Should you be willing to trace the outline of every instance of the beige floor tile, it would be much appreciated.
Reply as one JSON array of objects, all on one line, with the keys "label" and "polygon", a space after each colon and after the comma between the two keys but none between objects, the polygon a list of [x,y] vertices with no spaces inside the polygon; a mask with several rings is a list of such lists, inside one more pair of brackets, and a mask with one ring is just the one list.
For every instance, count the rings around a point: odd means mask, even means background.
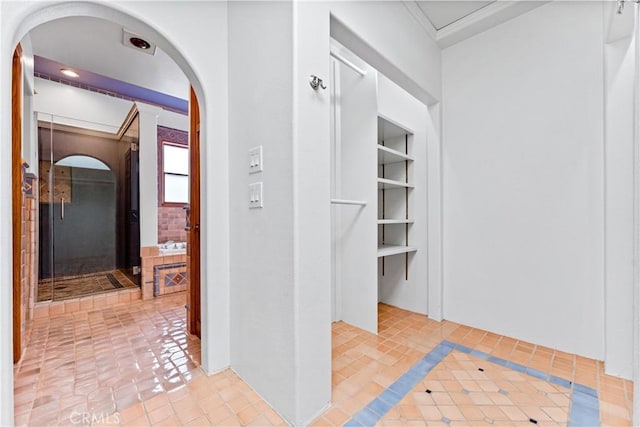
[{"label": "beige floor tile", "polygon": [[[133,301],[127,305],[106,307],[106,295],[101,295],[80,299],[78,307],[54,317],[44,316],[29,323],[29,337],[22,360],[15,368],[15,404],[16,420],[25,425],[83,425],[70,419],[72,412],[97,413],[101,411],[110,415],[103,424],[120,424],[124,426],[157,425],[210,425],[228,420],[236,424],[241,423],[215,389],[232,390],[231,397],[237,398],[233,404],[241,410],[250,405],[257,413],[252,417],[247,408],[242,414],[246,424],[258,420],[273,425],[283,424],[283,420],[230,370],[208,377],[199,369],[200,341],[185,334],[184,293],[147,301]],[[194,395],[193,390],[202,392],[200,396]],[[213,418],[208,418],[205,411]]]},{"label": "beige floor tile", "polygon": [[214,409],[210,412],[207,413],[207,416],[213,424],[219,424],[224,421],[229,420],[232,416],[235,420],[235,416],[229,407],[225,404],[223,404]]},{"label": "beige floor tile", "polygon": [[[126,305],[105,307],[107,295],[97,295],[53,317],[43,307],[30,325],[24,358],[15,368],[15,419],[29,425],[69,425],[71,409],[117,411],[122,425],[284,425],[282,418],[230,370],[207,377],[199,367],[200,341],[185,334],[184,293],[145,301],[133,300]],[[419,315],[382,304],[379,308],[379,335],[373,335],[341,322],[332,325],[333,349],[333,406],[316,421],[315,425],[342,425],[444,339],[455,342],[574,381],[592,384],[599,392],[603,425],[631,426],[632,383],[606,375],[600,362],[446,321],[438,323]],[[424,378],[402,401],[382,418],[378,425],[443,425],[442,416],[450,419],[449,427],[468,425],[531,425],[527,417],[538,416],[539,425],[565,425],[570,398],[567,390],[459,352],[454,351]]]},{"label": "beige floor tile", "polygon": [[429,421],[434,421],[441,420],[443,416],[442,412],[440,410],[437,405],[430,405],[426,406],[419,406],[418,408],[421,414],[423,419]]}]

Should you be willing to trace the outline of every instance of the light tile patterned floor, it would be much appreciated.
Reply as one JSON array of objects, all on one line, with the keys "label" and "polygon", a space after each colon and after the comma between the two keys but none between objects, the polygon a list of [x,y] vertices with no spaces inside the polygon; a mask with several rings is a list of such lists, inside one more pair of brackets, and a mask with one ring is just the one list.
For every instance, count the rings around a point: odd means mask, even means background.
[{"label": "light tile patterned floor", "polygon": [[230,370],[207,377],[200,368],[200,341],[185,334],[185,297],[183,293],[145,301],[135,301],[129,304],[38,319],[31,324],[29,340],[22,359],[14,368],[15,381],[14,385],[16,425],[47,426],[119,425],[128,426],[167,425],[255,425],[260,426],[285,425],[280,417],[254,392]]},{"label": "light tile patterned floor", "polygon": [[[259,426],[286,425],[279,416],[230,370],[206,377],[199,367],[200,341],[185,334],[184,293],[116,306],[37,319],[31,324],[29,340],[22,361],[15,366],[15,409],[17,425],[121,425],[126,426],[169,425],[254,425]],[[603,363],[449,322],[435,322],[423,316],[381,304],[379,310],[379,335],[374,335],[341,322],[333,324],[333,405],[313,425],[342,425],[374,399],[416,363],[444,340],[464,345],[482,352],[595,388],[599,392],[601,425],[624,426],[631,424],[632,383],[603,374]],[[501,419],[515,413],[514,409],[525,403],[528,393],[522,393],[500,402],[474,401],[471,392],[480,384],[465,383],[469,394],[457,395],[452,377],[461,384],[464,379],[455,377],[454,370],[468,362],[456,358],[430,372],[418,386],[432,389],[433,397],[421,390],[419,399],[431,398],[436,405],[417,404],[413,394],[390,411],[378,424],[417,426],[443,425],[442,416],[449,418],[451,426],[480,424],[478,409],[496,425],[519,425],[520,419]],[[493,378],[506,392],[516,381],[514,371],[501,372],[508,380]],[[521,391],[538,392],[533,378],[527,377],[515,386]],[[562,424],[561,413],[543,413]],[[558,404],[566,403],[557,395]]]},{"label": "light tile patterned floor", "polygon": [[569,408],[571,400],[571,393],[569,389],[534,378],[513,370],[461,352],[453,351],[418,383],[382,420],[381,424],[387,426],[402,425],[403,421],[416,418],[425,420],[429,425],[434,424],[445,425],[449,419],[451,426],[462,426],[466,425],[489,426],[495,423],[525,423],[530,425],[532,418],[539,426],[566,426],[569,418]]},{"label": "light tile patterned floor", "polygon": [[[385,424],[402,425],[409,414],[426,419],[428,424],[463,426],[467,425],[526,424],[558,425],[556,420],[562,419],[572,426],[600,426],[599,403],[596,390],[583,384],[573,383],[565,379],[501,358],[447,340],[443,341],[421,359],[383,392],[347,422],[344,426],[359,427],[380,424],[381,418],[386,416],[387,420]],[[557,407],[564,388],[567,392],[568,406],[560,414]],[[420,391],[420,386],[426,377],[437,390],[427,388]],[[446,360],[452,354],[463,353],[457,357],[461,362]],[[440,365],[449,363],[443,370]],[[432,375],[434,369],[438,375]]]},{"label": "light tile patterned floor", "polygon": [[[476,350],[596,389],[600,398],[600,418],[603,426],[631,426],[632,382],[605,375],[602,362],[570,354],[446,321],[436,322],[422,316],[380,303],[379,310],[379,332],[377,336],[341,322],[333,325],[333,406],[313,423],[318,426],[341,426],[370,403],[409,369],[444,340],[464,345]],[[440,420],[428,420],[429,416],[412,405],[398,405],[378,425],[439,426],[447,425]],[[456,402],[460,397],[451,393],[446,379],[429,378],[431,388],[447,392],[442,395],[443,402]],[[520,421],[495,419],[493,425],[508,426],[518,425]],[[450,425],[473,425],[472,416],[463,420],[454,420]],[[534,382],[535,378],[527,376],[527,380]],[[474,410],[466,409],[466,413],[473,414]],[[532,384],[530,391],[538,390]],[[534,425],[527,421],[524,425]],[[465,411],[458,407],[464,416]]]}]

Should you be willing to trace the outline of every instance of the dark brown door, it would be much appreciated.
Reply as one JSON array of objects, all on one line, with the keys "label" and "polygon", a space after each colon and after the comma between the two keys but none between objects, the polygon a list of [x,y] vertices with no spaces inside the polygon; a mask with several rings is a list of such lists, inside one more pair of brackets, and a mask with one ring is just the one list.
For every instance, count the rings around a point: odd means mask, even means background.
[{"label": "dark brown door", "polygon": [[126,254],[126,270],[130,279],[135,283],[140,286],[140,274],[136,274],[133,268],[141,266],[140,253],[140,232],[139,209],[139,152],[136,150],[129,149],[125,156],[125,173],[126,177],[125,181],[126,185],[125,192],[125,211],[127,215],[127,230],[125,234],[126,246],[125,250]]},{"label": "dark brown door", "polygon": [[13,54],[12,67],[12,210],[13,226],[12,230],[13,238],[13,344],[13,355],[14,363],[20,359],[22,350],[21,346],[22,308],[21,268],[22,260],[22,206],[23,202],[22,181],[22,130],[22,71],[21,58],[22,50],[19,44]]},{"label": "dark brown door", "polygon": [[187,269],[189,278],[187,324],[188,332],[201,338],[201,307],[200,258],[200,136],[200,115],[198,102],[193,87],[190,91],[190,207],[190,226],[188,235],[187,254],[188,264]]}]

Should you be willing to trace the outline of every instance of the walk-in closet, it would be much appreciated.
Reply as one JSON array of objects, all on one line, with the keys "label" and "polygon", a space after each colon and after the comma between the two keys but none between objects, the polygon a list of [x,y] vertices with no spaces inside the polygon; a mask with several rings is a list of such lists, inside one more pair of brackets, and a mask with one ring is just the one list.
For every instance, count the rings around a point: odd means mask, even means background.
[{"label": "walk-in closet", "polygon": [[427,275],[428,244],[427,225],[427,135],[429,112],[426,105],[335,41],[331,49],[332,81],[331,87],[332,105],[332,189],[333,321],[341,320],[374,333],[378,331],[378,303],[384,303],[427,315],[428,280]]}]

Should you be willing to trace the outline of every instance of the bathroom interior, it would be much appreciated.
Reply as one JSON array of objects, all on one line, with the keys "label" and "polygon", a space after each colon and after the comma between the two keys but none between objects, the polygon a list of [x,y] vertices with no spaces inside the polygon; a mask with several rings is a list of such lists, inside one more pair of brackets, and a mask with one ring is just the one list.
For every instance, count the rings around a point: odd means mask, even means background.
[{"label": "bathroom interior", "polygon": [[[139,173],[138,118],[133,119],[124,131],[117,134],[104,133],[80,127],[59,125],[53,116],[50,121],[40,121],[38,128],[39,169],[38,234],[39,238],[37,302],[59,301],[126,288],[140,288],[142,283],[142,264],[140,242]],[[160,139],[158,160],[167,159],[164,176],[159,177],[158,186],[166,190],[159,201],[158,212],[158,254],[147,251],[146,255],[178,257],[174,261],[186,256],[185,207],[188,203],[187,183],[188,171],[186,132],[161,127],[159,133],[181,134],[172,144]],[[179,284],[186,281],[186,274],[177,278]]]},{"label": "bathroom interior", "polygon": [[[189,165],[187,128],[178,129],[156,124],[157,141],[145,142],[142,155],[157,157],[157,176],[140,175],[140,118],[137,109],[143,104],[135,103],[128,112],[122,108],[132,105],[123,101],[119,113],[127,113],[119,128],[76,118],[37,112],[38,125],[37,130],[38,164],[37,197],[31,217],[36,249],[37,284],[33,303],[65,303],[99,294],[113,294],[122,289],[137,293],[130,298],[148,299],[168,293],[185,291],[188,281],[186,269],[186,226],[189,200],[188,187]],[[157,245],[141,247],[141,224],[148,220],[150,209],[146,211],[146,219],[140,209],[140,190],[146,185],[155,185],[158,191],[157,216]],[[64,81],[39,81],[42,96],[51,97],[50,86],[63,86]],[[99,101],[106,96],[78,89]],[[186,112],[167,112],[172,115],[187,119]],[[36,64],[49,63],[47,58],[36,58]],[[104,109],[113,107],[107,102]],[[110,301],[117,300],[114,294]]]}]

